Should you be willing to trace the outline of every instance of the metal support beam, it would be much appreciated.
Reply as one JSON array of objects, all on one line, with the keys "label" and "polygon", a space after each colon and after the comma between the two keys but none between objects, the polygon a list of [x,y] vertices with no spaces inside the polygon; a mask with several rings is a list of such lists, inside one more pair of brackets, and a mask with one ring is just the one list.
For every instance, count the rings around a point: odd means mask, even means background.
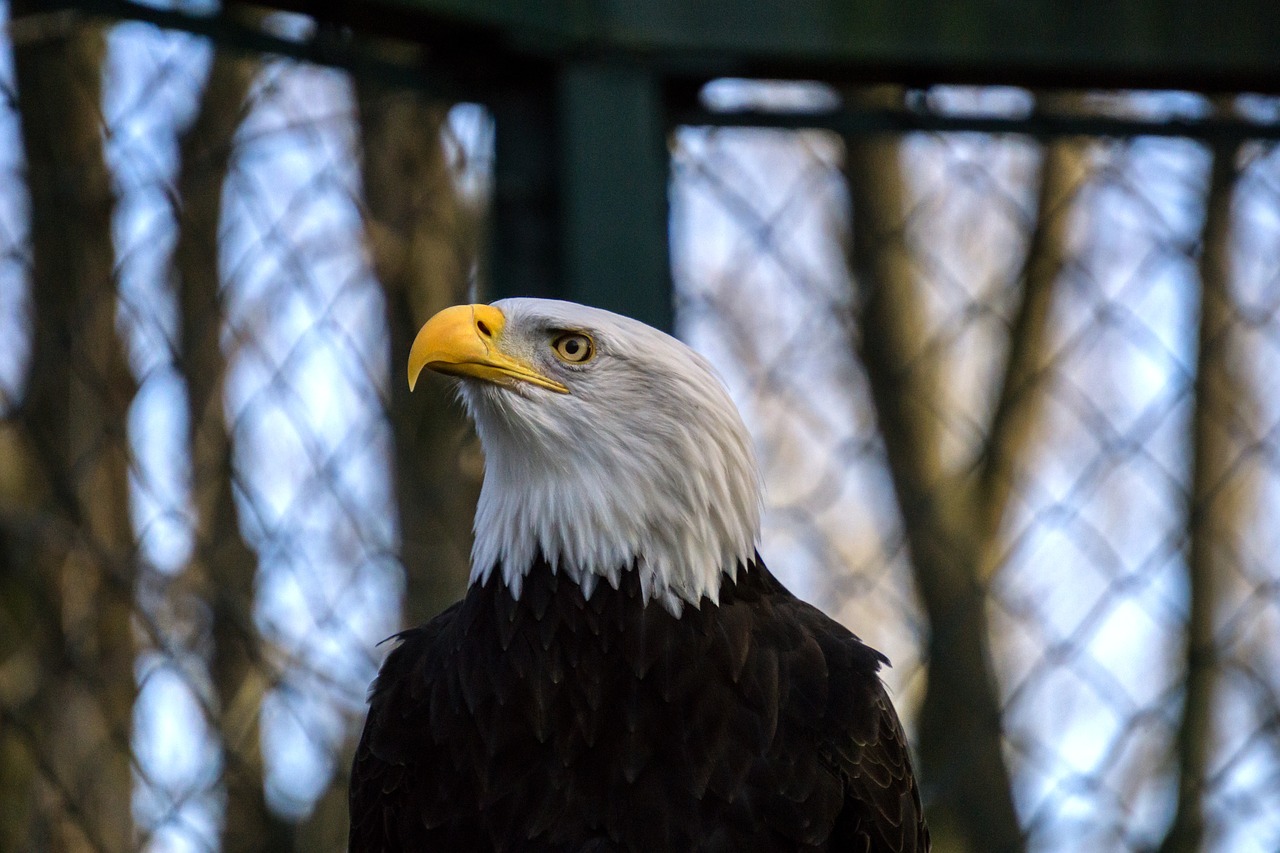
[{"label": "metal support beam", "polygon": [[635,317],[659,328],[671,329],[673,320],[672,289],[668,250],[668,192],[669,162],[661,88],[654,74],[638,66],[579,62],[564,67],[559,76],[560,185],[563,216],[561,238],[567,298]]},{"label": "metal support beam", "polygon": [[664,110],[659,82],[642,68],[611,64],[573,63],[562,69],[554,80],[531,82],[493,102],[496,126],[494,206],[491,261],[492,297],[523,295],[570,299],[627,315],[664,329],[672,328],[673,310],[667,239],[668,159]]},{"label": "metal support beam", "polygon": [[557,182],[554,84],[549,79],[529,82],[518,91],[510,91],[492,102],[495,123],[494,184],[489,255],[489,298],[495,299],[513,296],[565,297],[561,242],[560,201]]},{"label": "metal support beam", "polygon": [[470,39],[472,53],[483,50],[559,62],[578,57],[631,57],[672,78],[734,77],[820,79],[847,83],[892,82],[918,86],[946,83],[1023,86],[1029,88],[1142,88],[1275,93],[1280,90],[1280,4],[1272,0],[845,0],[622,0],[518,2],[514,0],[364,0],[358,3],[308,0],[273,0],[270,5],[297,9],[343,25],[367,26],[383,19],[408,23],[397,32],[446,44]]}]

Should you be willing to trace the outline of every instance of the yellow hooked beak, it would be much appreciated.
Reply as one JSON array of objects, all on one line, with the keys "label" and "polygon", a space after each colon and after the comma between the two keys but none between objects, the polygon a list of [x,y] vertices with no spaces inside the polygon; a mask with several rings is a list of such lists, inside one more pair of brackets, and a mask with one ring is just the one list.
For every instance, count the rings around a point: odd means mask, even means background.
[{"label": "yellow hooked beak", "polygon": [[526,382],[561,393],[570,393],[567,387],[538,372],[530,365],[503,352],[501,348],[501,339],[506,320],[501,310],[491,305],[476,304],[455,306],[442,310],[431,318],[418,333],[412,345],[408,363],[408,381],[411,392],[422,370],[426,368],[442,373],[479,379],[500,385],[510,386],[518,382]]}]

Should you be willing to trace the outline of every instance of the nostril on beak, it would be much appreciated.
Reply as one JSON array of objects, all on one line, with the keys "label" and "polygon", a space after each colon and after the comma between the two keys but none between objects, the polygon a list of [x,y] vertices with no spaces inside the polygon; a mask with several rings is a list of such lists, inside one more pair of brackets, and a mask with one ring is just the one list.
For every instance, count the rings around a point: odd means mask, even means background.
[{"label": "nostril on beak", "polygon": [[486,337],[491,337],[491,331],[484,321],[478,320],[476,325],[480,334]]}]

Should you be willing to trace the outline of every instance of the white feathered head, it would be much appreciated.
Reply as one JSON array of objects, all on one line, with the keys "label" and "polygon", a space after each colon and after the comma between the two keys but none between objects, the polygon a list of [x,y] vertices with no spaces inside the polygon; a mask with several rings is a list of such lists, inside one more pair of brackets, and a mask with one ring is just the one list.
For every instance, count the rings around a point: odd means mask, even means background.
[{"label": "white feathered head", "polygon": [[590,594],[601,577],[616,587],[622,570],[639,570],[646,602],[655,598],[677,615],[685,602],[698,607],[703,597],[717,602],[722,572],[732,577],[753,558],[760,530],[761,486],[749,436],[735,407],[710,364],[682,342],[640,322],[599,309],[561,301],[524,298],[448,308],[427,321],[412,346],[408,379],[412,388],[423,368],[461,377],[460,394],[475,421],[485,454],[485,475],[475,521],[472,583],[486,581],[495,570],[518,598],[523,579],[539,553]]}]

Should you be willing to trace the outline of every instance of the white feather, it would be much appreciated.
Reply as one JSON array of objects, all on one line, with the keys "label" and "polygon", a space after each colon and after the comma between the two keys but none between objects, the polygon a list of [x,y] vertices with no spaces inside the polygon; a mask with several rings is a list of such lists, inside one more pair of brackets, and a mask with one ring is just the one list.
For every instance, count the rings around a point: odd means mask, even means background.
[{"label": "white feather", "polygon": [[[639,570],[645,602],[654,598],[677,615],[685,602],[697,607],[704,597],[717,602],[722,573],[734,574],[753,557],[760,531],[761,487],[749,434],[712,366],[685,344],[642,323],[598,309],[552,300],[510,299],[494,303],[507,317],[500,343],[506,353],[522,359],[568,386],[568,395],[525,384],[509,388],[464,378],[460,393],[476,423],[485,454],[485,474],[476,516],[471,583],[485,582],[496,568],[515,597],[539,552],[591,595],[600,577],[617,589],[625,569]],[[596,356],[584,366],[566,365],[555,357],[549,344],[557,330],[581,331],[594,338]]]}]

